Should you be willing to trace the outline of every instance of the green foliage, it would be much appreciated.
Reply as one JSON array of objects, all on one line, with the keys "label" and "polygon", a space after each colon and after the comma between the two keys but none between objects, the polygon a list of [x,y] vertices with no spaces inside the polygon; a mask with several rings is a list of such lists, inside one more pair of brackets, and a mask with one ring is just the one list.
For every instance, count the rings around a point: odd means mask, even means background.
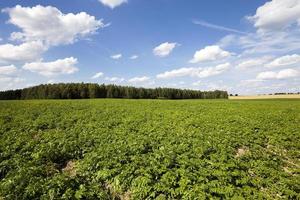
[{"label": "green foliage", "polygon": [[300,199],[300,194],[300,142],[300,133],[299,129],[300,119],[300,102],[296,100],[265,100],[243,101],[211,100],[184,100],[180,101],[154,100],[98,99],[94,100],[62,100],[0,101],[0,199],[104,199],[237,199]]},{"label": "green foliage", "polygon": [[166,88],[160,88],[150,89],[130,87],[113,85],[101,85],[89,83],[61,83],[59,84],[49,84],[36,86],[19,90],[0,91],[0,100],[41,99],[77,99],[100,98],[115,98],[138,99],[227,99],[229,94],[225,91],[203,91],[182,89]]}]

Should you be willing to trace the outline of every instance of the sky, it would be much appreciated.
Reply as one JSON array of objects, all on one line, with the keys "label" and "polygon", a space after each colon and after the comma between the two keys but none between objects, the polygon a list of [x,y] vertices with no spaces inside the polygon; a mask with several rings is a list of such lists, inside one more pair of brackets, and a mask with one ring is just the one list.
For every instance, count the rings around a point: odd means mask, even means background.
[{"label": "sky", "polygon": [[200,90],[224,90],[234,94],[266,94],[280,92],[300,92],[300,0],[253,0],[249,1],[239,0],[221,1],[217,0],[85,0],[10,0],[0,2],[0,90],[7,90],[28,87],[40,84],[68,82],[86,82],[136,86],[149,88],[160,87],[182,88]]}]

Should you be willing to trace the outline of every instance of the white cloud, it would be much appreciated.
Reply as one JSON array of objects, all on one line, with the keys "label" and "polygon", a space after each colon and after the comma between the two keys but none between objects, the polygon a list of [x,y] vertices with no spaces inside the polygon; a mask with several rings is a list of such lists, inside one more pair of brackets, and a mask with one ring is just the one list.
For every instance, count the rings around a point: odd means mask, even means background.
[{"label": "white cloud", "polygon": [[258,29],[259,32],[275,31],[282,30],[292,25],[297,23],[300,24],[300,0],[273,0],[266,3],[262,6],[258,8],[255,15],[253,16],[248,17],[248,19],[254,22],[254,26]]},{"label": "white cloud", "polygon": [[19,83],[25,81],[25,79],[17,77],[9,77],[3,76],[5,77],[0,77],[0,82],[16,83]]},{"label": "white cloud", "polygon": [[216,45],[220,46],[220,48],[224,48],[233,44],[236,44],[236,40],[240,37],[239,36],[234,34],[231,34],[227,35],[222,38],[218,41]]},{"label": "white cloud", "polygon": [[32,72],[38,73],[44,76],[52,76],[62,74],[70,74],[74,73],[79,70],[73,65],[76,65],[78,63],[76,58],[70,57],[69,58],[61,59],[51,62],[44,62],[40,61],[31,63],[26,63],[23,67],[23,69],[28,70]]},{"label": "white cloud", "polygon": [[27,42],[20,45],[5,44],[1,45],[0,46],[0,63],[22,62],[37,60],[46,49],[41,42],[37,41],[32,41],[34,42]]},{"label": "white cloud", "polygon": [[220,90],[227,91],[232,90],[232,87],[225,85],[224,84],[222,81],[219,83],[210,83],[206,84],[206,88],[209,90]]},{"label": "white cloud", "polygon": [[96,79],[101,77],[105,74],[101,72],[96,73],[93,77],[92,75],[91,79]]},{"label": "white cloud", "polygon": [[208,90],[210,91],[215,90],[222,90],[227,91],[232,90],[232,87],[225,84],[223,80],[216,80],[212,82],[208,82],[208,81],[203,82],[200,80],[192,83],[193,89]]},{"label": "white cloud", "polygon": [[248,88],[249,87],[258,87],[262,86],[262,85],[265,81],[266,80],[258,79],[249,79],[245,80],[241,80],[239,84],[238,83],[238,87],[244,87]]},{"label": "white cloud", "polygon": [[0,75],[0,90],[6,90],[20,88],[20,83],[24,82],[25,80],[24,78],[16,77],[9,77],[5,76],[1,77]]},{"label": "white cloud", "polygon": [[[3,83],[1,82],[6,83],[10,82],[14,79],[11,77],[5,77],[7,76],[1,77],[0,75],[0,83]],[[1,86],[1,88],[2,88],[2,87]]]},{"label": "white cloud", "polygon": [[26,79],[18,77],[20,74],[18,69],[13,65],[8,65],[10,66],[0,66],[0,90],[4,90],[15,89],[19,87],[20,83],[21,83]]},{"label": "white cloud", "polygon": [[133,83],[142,83],[150,80],[150,77],[144,76],[142,77],[135,77],[128,80],[128,82]]},{"label": "white cloud", "polygon": [[194,76],[195,73],[198,73],[196,72],[202,69],[200,68],[193,68],[189,67],[191,68],[181,68],[169,71],[167,71],[163,73],[157,75],[156,77],[159,79],[164,79],[180,77],[187,76]]},{"label": "white cloud", "polygon": [[271,68],[286,66],[288,66],[298,64],[300,65],[300,55],[296,54],[292,54],[294,55],[288,55],[280,57],[265,65],[266,67]]},{"label": "white cloud", "polygon": [[190,60],[190,63],[197,63],[207,61],[212,61],[225,58],[230,56],[231,54],[230,52],[222,50],[219,46],[215,45],[211,45],[213,46],[206,46],[205,48],[195,52],[194,56],[192,60]]},{"label": "white cloud", "polygon": [[121,59],[122,58],[122,54],[115,54],[117,55],[112,55],[111,58],[115,60]]},{"label": "white cloud", "polygon": [[221,64],[214,67],[200,68],[196,68],[192,67],[188,68],[181,68],[170,71],[165,72],[157,75],[156,77],[159,79],[166,79],[180,77],[188,76],[193,77],[204,78],[220,74],[228,70],[230,66],[230,63],[223,63],[225,64]]},{"label": "white cloud", "polygon": [[14,65],[11,65],[7,66],[0,66],[0,75],[11,75],[15,74],[18,70],[17,69]]},{"label": "white cloud", "polygon": [[114,82],[121,82],[125,81],[125,79],[120,77],[105,77],[106,82],[107,81]]},{"label": "white cloud", "polygon": [[[295,87],[292,82],[297,82],[299,91],[300,72],[298,66],[300,63],[298,59],[300,47],[300,31],[299,27],[300,17],[299,13],[295,12],[299,7],[300,0],[269,0],[268,3],[260,7],[268,8],[266,5],[281,5],[264,10],[257,9],[256,16],[248,18],[252,20],[256,31],[248,34],[233,34],[233,32],[220,40],[216,45],[223,49],[235,49],[235,51],[240,52],[240,54],[231,58],[230,61],[236,64],[236,68],[241,69],[246,69],[253,68],[249,73],[237,71],[232,71],[229,83],[236,84],[234,92],[251,94],[264,93],[271,93],[281,91],[289,91],[289,88]],[[274,83],[284,83],[287,85],[278,89],[266,89]],[[262,67],[279,68],[279,70],[271,70],[259,71]],[[256,79],[251,79],[253,71],[257,71]],[[264,55],[272,55],[272,57],[266,56]],[[281,57],[277,55],[283,55]]]},{"label": "white cloud", "polygon": [[45,42],[46,45],[52,45],[69,44],[74,43],[77,39],[85,37],[96,32],[100,28],[106,25],[100,20],[96,20],[95,17],[83,12],[76,14],[71,13],[65,14],[56,8],[51,6],[43,7],[45,6],[38,5],[34,7],[23,7],[18,5],[13,8],[9,8],[2,10],[8,13],[10,18],[8,22],[18,27],[23,31],[19,32],[15,32],[11,34],[11,39],[15,40],[30,41],[35,41],[37,40]]},{"label": "white cloud", "polygon": [[139,56],[137,55],[133,55],[129,58],[132,60],[138,59]]},{"label": "white cloud", "polygon": [[300,75],[298,71],[293,69],[284,69],[278,72],[268,71],[259,73],[256,78],[259,80],[264,80],[281,79],[285,79],[298,77]]},{"label": "white cloud", "polygon": [[271,54],[278,53],[282,54],[288,52],[295,51],[300,49],[300,30],[295,29],[284,32],[272,32],[272,34],[268,34],[250,33],[247,35],[240,36],[238,35],[228,35],[221,39],[218,44],[222,46],[234,48],[242,51],[242,55],[250,55],[252,54],[257,56],[259,54]]},{"label": "white cloud", "polygon": [[256,58],[245,60],[239,63],[236,67],[238,69],[246,69],[250,68],[263,66],[266,62],[267,62],[272,58],[269,56],[263,56],[265,57]]},{"label": "white cloud", "polygon": [[291,69],[285,69],[280,71],[279,71],[277,75],[277,79],[281,79],[292,78],[297,77],[299,76],[299,72],[297,70]]},{"label": "white cloud", "polygon": [[278,73],[271,71],[265,71],[267,72],[262,72],[258,74],[256,78],[259,79],[264,80],[273,79],[277,79],[277,75]]},{"label": "white cloud", "polygon": [[174,48],[179,45],[176,43],[172,43],[167,42],[163,43],[153,49],[153,54],[160,57],[165,57],[169,55],[174,49]]},{"label": "white cloud", "polygon": [[124,3],[127,3],[127,0],[99,0],[102,4],[111,8],[112,9],[113,9],[118,6],[119,6]]},{"label": "white cloud", "polygon": [[200,78],[203,78],[217,75],[222,73],[228,70],[230,66],[230,63],[226,63],[218,65],[216,67],[212,67],[204,68],[203,70],[199,71],[197,75],[196,76]]}]

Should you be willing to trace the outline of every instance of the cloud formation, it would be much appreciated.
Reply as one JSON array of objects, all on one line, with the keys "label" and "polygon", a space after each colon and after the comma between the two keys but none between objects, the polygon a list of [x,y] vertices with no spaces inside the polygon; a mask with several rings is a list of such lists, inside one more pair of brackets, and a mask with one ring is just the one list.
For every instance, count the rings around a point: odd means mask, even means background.
[{"label": "cloud formation", "polygon": [[223,59],[228,57],[232,54],[231,53],[222,49],[218,46],[217,45],[214,45],[210,46],[206,46],[205,48],[195,52],[193,59],[190,60],[190,63],[196,63],[208,61],[214,61],[219,59]]},{"label": "cloud formation", "polygon": [[153,49],[153,54],[159,57],[165,57],[169,55],[170,55],[170,53],[174,50],[177,45],[178,47],[178,44],[176,43],[172,43],[166,42],[164,43],[163,43]]},{"label": "cloud formation", "polygon": [[129,83],[142,83],[150,80],[150,77],[144,76],[142,77],[135,77],[128,80]]},{"label": "cloud formation", "polygon": [[13,65],[8,65],[10,66],[0,66],[0,75],[12,75],[16,73],[17,72],[17,68]]},{"label": "cloud formation", "polygon": [[298,71],[294,69],[285,69],[281,70],[279,72],[267,71],[259,73],[256,78],[259,80],[264,80],[281,79],[285,79],[298,77],[300,75]]},{"label": "cloud formation", "polygon": [[0,90],[5,90],[10,89],[15,87],[24,81],[25,81],[25,79],[20,77],[20,70],[19,70],[13,65],[9,65],[7,66],[0,66]]},{"label": "cloud formation", "polygon": [[80,38],[83,38],[92,34],[96,32],[100,28],[105,27],[105,24],[100,20],[96,20],[95,17],[83,12],[76,14],[71,13],[65,14],[56,8],[51,6],[46,6],[46,7],[39,5],[32,7],[24,7],[17,5],[16,7],[10,8],[5,9],[2,11],[8,13],[9,17],[9,23],[14,25],[21,29],[21,32],[14,32],[10,35],[12,40],[29,41],[41,41],[48,45],[52,45],[71,44]]},{"label": "cloud formation", "polygon": [[103,77],[104,73],[100,72],[96,73],[93,77],[92,75],[91,79],[96,79],[102,77]]},{"label": "cloud formation", "polygon": [[112,55],[111,58],[115,60],[121,59],[122,58],[122,54],[115,54],[117,55]]},{"label": "cloud formation", "polygon": [[125,79],[121,77],[105,77],[106,82],[107,81],[114,82],[121,82],[125,81]]},{"label": "cloud formation", "polygon": [[254,26],[258,29],[259,32],[278,31],[281,31],[290,26],[294,24],[300,24],[300,1],[298,0],[273,0],[268,2],[267,2],[262,6],[258,8],[255,15],[253,16],[249,16],[248,19],[254,22]]},{"label": "cloud formation", "polygon": [[111,9],[115,9],[114,8],[119,6],[123,4],[123,3],[127,3],[127,0],[99,0],[99,2],[100,2],[104,5],[110,7]]},{"label": "cloud formation", "polygon": [[264,66],[264,64],[268,62],[271,58],[270,56],[263,56],[265,57],[254,58],[248,59],[241,62],[235,67],[238,69],[243,69],[243,70],[256,67],[260,67]]},{"label": "cloud formation", "polygon": [[140,57],[137,55],[133,55],[129,58],[132,60],[138,59]]},{"label": "cloud formation", "polygon": [[220,74],[228,70],[230,66],[230,63],[223,63],[225,64],[221,64],[214,67],[200,68],[188,67],[190,68],[181,68],[165,72],[157,75],[156,77],[159,79],[167,79],[179,77],[190,76],[188,77],[204,78]]},{"label": "cloud formation", "polygon": [[76,58],[70,57],[69,58],[61,59],[51,62],[47,62],[37,61],[39,62],[26,63],[23,67],[23,69],[40,74],[47,77],[52,76],[63,74],[71,74],[76,72],[79,70],[75,66],[78,62]]},{"label": "cloud formation", "polygon": [[294,55],[287,55],[280,57],[265,65],[266,67],[271,68],[284,67],[293,65],[297,64],[300,65],[300,55],[296,54],[292,54]]},{"label": "cloud formation", "polygon": [[7,44],[0,45],[0,63],[6,63],[23,62],[32,61],[36,60],[42,56],[40,55],[46,51],[46,49],[41,42],[37,41],[33,41],[31,42],[27,42],[19,45]]}]

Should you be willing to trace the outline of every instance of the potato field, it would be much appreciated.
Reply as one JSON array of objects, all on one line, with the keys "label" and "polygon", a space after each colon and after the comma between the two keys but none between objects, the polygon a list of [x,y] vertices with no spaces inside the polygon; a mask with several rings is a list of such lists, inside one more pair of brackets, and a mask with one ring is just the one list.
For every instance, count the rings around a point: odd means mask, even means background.
[{"label": "potato field", "polygon": [[136,100],[114,99],[90,99],[86,100],[44,100],[0,101],[0,200],[45,199],[118,199],[122,200],[165,199],[300,199],[300,100]]}]

